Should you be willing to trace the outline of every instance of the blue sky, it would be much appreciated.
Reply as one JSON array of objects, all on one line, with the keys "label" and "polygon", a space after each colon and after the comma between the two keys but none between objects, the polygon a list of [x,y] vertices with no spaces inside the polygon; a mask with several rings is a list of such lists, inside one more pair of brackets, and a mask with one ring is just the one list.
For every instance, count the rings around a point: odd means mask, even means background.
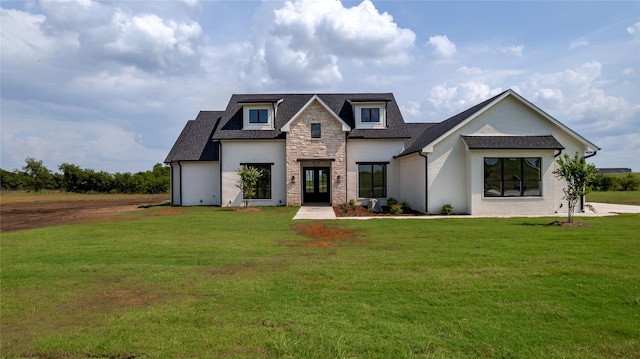
[{"label": "blue sky", "polygon": [[194,119],[199,110],[223,110],[232,93],[311,92],[393,92],[407,122],[439,122],[510,87],[545,111],[603,149],[592,160],[598,167],[630,167],[640,172],[640,3],[636,1],[301,1],[78,1],[0,1],[1,14],[0,93],[1,138],[0,167],[9,170],[22,167],[27,156],[41,160],[53,171],[63,162],[110,172],[133,172],[146,170],[163,161],[187,120]]}]

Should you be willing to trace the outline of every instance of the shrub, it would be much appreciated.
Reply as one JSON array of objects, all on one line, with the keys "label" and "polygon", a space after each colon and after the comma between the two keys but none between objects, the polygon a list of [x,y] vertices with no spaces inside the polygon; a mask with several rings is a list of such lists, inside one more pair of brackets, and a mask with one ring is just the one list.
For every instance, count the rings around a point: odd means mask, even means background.
[{"label": "shrub", "polygon": [[638,187],[640,184],[640,179],[636,178],[633,174],[629,173],[628,175],[624,177],[619,180],[620,186],[622,191],[635,191]]},{"label": "shrub", "polygon": [[355,209],[356,205],[356,203],[354,199],[350,199],[348,203],[349,206],[353,209]]},{"label": "shrub", "polygon": [[405,201],[404,201],[400,204],[403,211],[403,212],[407,212],[411,211],[411,206],[409,202]]},{"label": "shrub", "polygon": [[340,206],[341,210],[346,212],[348,210],[349,206],[347,203],[342,203]]},{"label": "shrub", "polygon": [[441,209],[441,214],[446,215],[451,215],[453,210],[453,208],[451,204],[447,203],[448,204],[444,204]]},{"label": "shrub", "polygon": [[592,184],[592,185],[595,190],[602,191],[616,190],[619,184],[618,179],[612,176],[600,174],[597,174]]},{"label": "shrub", "polygon": [[396,204],[391,205],[389,209],[389,213],[392,214],[396,215],[397,214],[403,214],[404,212],[402,206],[402,205],[396,203]]},{"label": "shrub", "polygon": [[392,207],[394,205],[398,204],[398,202],[395,198],[391,197],[389,197],[386,202],[386,205],[390,207]]}]

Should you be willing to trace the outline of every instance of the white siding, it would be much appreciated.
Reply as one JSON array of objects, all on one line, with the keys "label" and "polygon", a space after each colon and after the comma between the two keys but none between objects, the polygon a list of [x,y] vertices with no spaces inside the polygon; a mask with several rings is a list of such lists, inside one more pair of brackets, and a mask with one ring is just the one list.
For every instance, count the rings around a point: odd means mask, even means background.
[{"label": "white siding", "polygon": [[286,204],[286,183],[285,179],[286,167],[285,140],[254,140],[242,141],[230,140],[221,142],[221,147],[222,185],[222,206],[242,206],[242,195],[240,190],[237,186],[239,178],[235,171],[241,167],[241,163],[273,163],[271,170],[272,199],[252,199],[250,205],[253,206],[277,206]]},{"label": "white siding", "polygon": [[347,142],[347,194],[348,200],[353,199],[360,203],[365,199],[358,197],[358,162],[390,162],[387,166],[387,196],[396,198],[401,201],[400,180],[400,162],[392,157],[401,153],[404,147],[404,140],[390,139],[379,139],[375,140],[371,139],[366,140],[354,139],[347,140]]},{"label": "white siding", "polygon": [[425,174],[425,158],[416,153],[402,157],[398,160],[400,164],[400,172],[401,194],[399,200],[409,202],[414,210],[426,212],[425,194],[426,190],[425,185],[426,181]]},{"label": "white siding", "polygon": [[173,205],[191,206],[200,205],[219,205],[220,201],[219,162],[201,161],[176,161],[171,163],[172,170],[171,187],[171,199]]},{"label": "white siding", "polygon": [[[553,150],[475,150],[467,151],[460,135],[516,135],[521,136],[552,135],[566,148],[563,152],[572,155],[577,151],[582,154],[588,149],[582,144],[555,125],[530,108],[513,97],[507,97],[435,145],[432,153],[428,153],[429,159],[428,177],[429,181],[429,213],[438,212],[443,204],[451,202],[455,213],[467,213],[480,215],[503,214],[551,214],[560,209],[563,184],[557,181],[552,173],[556,166]],[[543,197],[495,198],[483,198],[484,179],[483,174],[484,166],[483,157],[541,157],[543,169]],[[565,204],[561,210],[567,209]]]}]

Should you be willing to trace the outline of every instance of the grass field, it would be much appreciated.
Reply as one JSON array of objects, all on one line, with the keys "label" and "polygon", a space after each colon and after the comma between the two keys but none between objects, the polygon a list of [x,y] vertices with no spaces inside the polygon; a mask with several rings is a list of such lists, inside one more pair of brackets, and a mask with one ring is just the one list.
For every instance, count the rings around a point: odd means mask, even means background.
[{"label": "grass field", "polygon": [[48,358],[527,358],[638,358],[640,343],[640,215],[579,218],[587,225],[580,227],[563,227],[548,225],[554,218],[331,221],[290,221],[297,208],[286,207],[266,208],[256,212],[238,212],[217,208],[187,208],[157,207],[112,218],[108,221],[2,233],[0,253],[2,356]]},{"label": "grass field", "polygon": [[636,205],[640,206],[640,191],[595,191],[587,194],[586,199],[588,202],[607,203],[630,205]]}]

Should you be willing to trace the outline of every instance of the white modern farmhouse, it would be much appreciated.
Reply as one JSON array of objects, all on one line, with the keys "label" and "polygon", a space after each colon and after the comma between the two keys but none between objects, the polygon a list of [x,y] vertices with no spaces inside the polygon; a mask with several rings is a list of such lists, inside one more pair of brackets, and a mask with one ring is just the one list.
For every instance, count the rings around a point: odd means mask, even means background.
[{"label": "white modern farmhouse", "polygon": [[562,153],[593,156],[599,148],[510,89],[440,123],[405,123],[393,93],[316,94],[283,94],[233,95],[224,111],[201,111],[196,119],[188,122],[165,160],[171,167],[171,198],[173,205],[200,205],[239,206],[242,202],[236,170],[245,164],[260,169],[263,174],[257,186],[257,197],[250,204],[268,206],[322,203],[337,205],[353,199],[360,203],[376,197],[383,203],[389,197],[409,202],[414,209],[427,213],[439,213],[443,204],[451,204],[455,213],[486,215],[513,214],[551,214],[562,210],[563,183],[554,177],[555,158]]}]

